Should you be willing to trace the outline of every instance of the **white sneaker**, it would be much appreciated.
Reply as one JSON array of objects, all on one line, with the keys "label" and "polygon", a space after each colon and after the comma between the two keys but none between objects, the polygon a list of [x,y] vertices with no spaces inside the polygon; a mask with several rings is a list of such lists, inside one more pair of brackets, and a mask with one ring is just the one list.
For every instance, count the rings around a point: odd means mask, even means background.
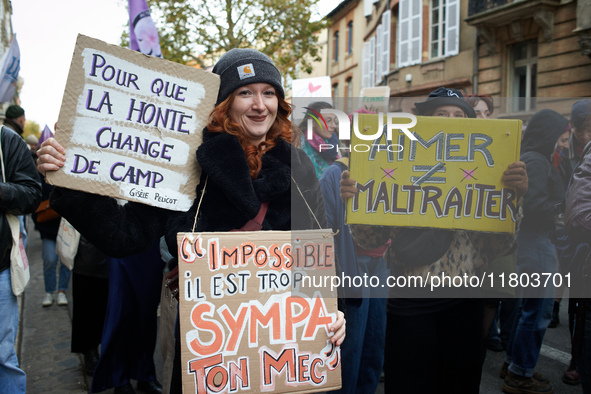
[{"label": "white sneaker", "polygon": [[49,307],[49,306],[53,305],[54,300],[53,295],[52,293],[46,293],[43,299],[42,304],[43,307]]},{"label": "white sneaker", "polygon": [[57,297],[57,305],[61,306],[65,306],[68,305],[68,301],[64,292],[58,292]]}]

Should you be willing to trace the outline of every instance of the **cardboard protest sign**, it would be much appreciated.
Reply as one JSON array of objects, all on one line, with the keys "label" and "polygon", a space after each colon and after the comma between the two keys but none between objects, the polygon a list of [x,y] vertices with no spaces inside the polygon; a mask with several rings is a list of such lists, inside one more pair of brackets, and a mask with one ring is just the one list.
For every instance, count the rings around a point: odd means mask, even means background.
[{"label": "cardboard protest sign", "polygon": [[[336,289],[318,285],[318,277],[330,280],[335,275],[333,237],[329,230],[312,230],[303,232],[271,231],[214,233],[179,233],[177,237],[179,248],[179,304],[183,393],[274,392],[280,393],[330,391],[340,387],[340,349],[330,343],[328,328],[336,321],[337,313]],[[310,277],[315,275],[317,280],[312,283]]]},{"label": "cardboard protest sign", "polygon": [[48,173],[47,178],[49,183],[63,187],[135,201],[172,210],[187,211],[193,203],[200,174],[195,152],[202,139],[202,131],[215,104],[219,87],[219,76],[113,45],[80,34],[76,43],[54,138],[66,149],[66,165],[59,171]]},{"label": "cardboard protest sign", "polygon": [[[360,115],[358,129],[366,139],[358,137],[354,124],[351,145],[351,178],[358,182],[359,194],[348,202],[347,223],[361,224],[458,229],[491,232],[514,232],[517,213],[515,191],[502,184],[501,178],[508,165],[519,159],[521,136],[521,120],[504,120],[428,117],[416,117],[417,125],[406,130],[418,139],[414,141],[399,127],[389,127],[385,115],[380,125],[379,115]],[[391,117],[390,124],[409,124],[409,119]],[[402,117],[409,114],[397,114]]]},{"label": "cardboard protest sign", "polygon": [[361,106],[366,109],[370,111],[378,113],[380,112],[384,113],[388,112],[389,108],[389,104],[390,90],[389,86],[381,86],[379,87],[375,87],[365,88],[361,90]]},{"label": "cardboard protest sign", "polygon": [[332,105],[333,103],[331,84],[331,79],[328,75],[327,76],[319,77],[299,79],[292,80],[292,100],[295,105],[292,114],[292,118],[297,121],[303,119],[306,111],[306,107],[310,104],[317,101],[325,101]]}]

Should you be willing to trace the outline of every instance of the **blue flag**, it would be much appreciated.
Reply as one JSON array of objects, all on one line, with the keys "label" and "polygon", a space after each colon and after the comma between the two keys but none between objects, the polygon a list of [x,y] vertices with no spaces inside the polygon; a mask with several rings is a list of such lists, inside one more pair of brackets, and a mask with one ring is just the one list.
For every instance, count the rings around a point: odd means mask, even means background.
[{"label": "blue flag", "polygon": [[16,91],[16,86],[20,69],[20,51],[15,34],[9,47],[0,60],[1,69],[0,74],[0,103],[6,103],[11,102]]},{"label": "blue flag", "polygon": [[149,8],[145,0],[128,0],[130,35],[130,49],[139,51],[145,54],[162,58],[159,40],[158,32],[151,16]]}]

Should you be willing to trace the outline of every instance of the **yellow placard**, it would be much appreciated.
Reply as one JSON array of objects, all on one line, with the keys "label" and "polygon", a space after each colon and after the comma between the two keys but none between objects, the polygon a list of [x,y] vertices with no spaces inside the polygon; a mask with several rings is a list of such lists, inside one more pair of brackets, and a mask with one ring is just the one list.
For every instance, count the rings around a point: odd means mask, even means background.
[{"label": "yellow placard", "polygon": [[407,131],[416,137],[415,142],[400,129],[389,125],[408,123],[408,119],[401,118],[388,120],[388,116],[370,115],[359,115],[358,125],[352,124],[350,177],[356,180],[359,194],[348,202],[347,222],[353,224],[385,225],[407,227],[426,227],[493,232],[515,232],[516,208],[516,193],[501,182],[502,174],[509,165],[519,159],[521,135],[521,120],[468,119],[464,118],[416,117],[417,123]]}]

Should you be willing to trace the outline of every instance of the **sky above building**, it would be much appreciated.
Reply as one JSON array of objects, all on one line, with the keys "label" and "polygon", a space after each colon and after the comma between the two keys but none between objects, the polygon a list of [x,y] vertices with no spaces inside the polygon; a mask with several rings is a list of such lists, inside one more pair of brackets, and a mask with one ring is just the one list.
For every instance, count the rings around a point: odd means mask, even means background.
[{"label": "sky above building", "polygon": [[[75,0],[19,0],[12,1],[13,11],[12,20],[13,30],[16,35],[21,54],[21,67],[19,76],[24,80],[20,98],[28,120],[36,121],[42,130],[46,124],[53,130],[58,118],[69,69],[76,40],[78,34],[86,35],[106,42],[110,44],[118,45],[128,17],[125,0]],[[324,15],[337,6],[341,0],[321,0],[319,4],[319,13]]]}]

